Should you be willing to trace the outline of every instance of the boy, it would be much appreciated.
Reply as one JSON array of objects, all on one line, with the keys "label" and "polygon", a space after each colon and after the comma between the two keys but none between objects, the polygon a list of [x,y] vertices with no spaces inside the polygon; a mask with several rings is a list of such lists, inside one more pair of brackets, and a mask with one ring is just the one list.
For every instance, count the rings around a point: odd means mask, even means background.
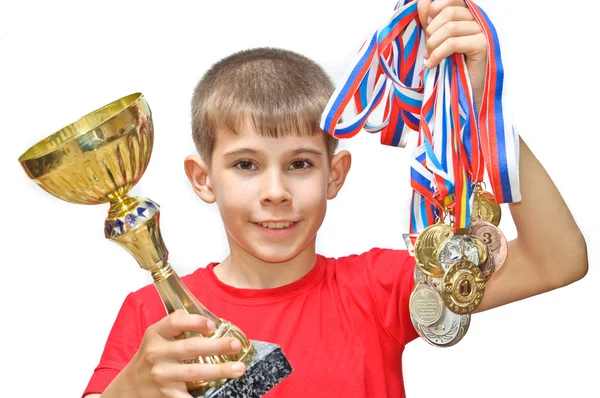
[{"label": "boy", "polygon": [[[405,345],[418,336],[409,318],[408,299],[412,288],[414,261],[404,250],[373,249],[367,253],[334,259],[315,254],[316,233],[324,218],[327,201],[336,197],[350,169],[351,157],[347,151],[335,152],[336,140],[319,130],[319,118],[334,88],[321,68],[303,56],[282,50],[260,49],[237,53],[216,63],[197,85],[192,103],[193,136],[201,157],[189,156],[185,161],[185,170],[196,193],[207,203],[218,203],[231,253],[222,263],[212,263],[181,279],[205,306],[242,329],[249,338],[279,343],[295,371],[267,395],[271,397],[367,396],[404,397],[401,357]],[[96,397],[188,397],[184,382],[239,377],[245,371],[241,362],[219,365],[181,364],[182,360],[197,356],[230,354],[240,349],[240,342],[230,339],[175,339],[186,331],[208,332],[215,327],[201,317],[177,312],[165,317],[163,305],[152,285],[128,295],[114,325],[101,360],[84,395]],[[583,277],[587,271],[587,251],[585,241],[557,189],[526,145],[520,140],[520,174],[522,201],[508,206],[520,236],[509,243],[509,259],[488,284],[478,312],[564,286]],[[419,14],[427,34],[428,68],[455,52],[465,53],[478,107],[481,99],[487,51],[481,30],[461,0],[421,1]],[[547,247],[563,247],[563,251],[548,253]],[[547,235],[545,231],[561,230],[560,236]]]}]

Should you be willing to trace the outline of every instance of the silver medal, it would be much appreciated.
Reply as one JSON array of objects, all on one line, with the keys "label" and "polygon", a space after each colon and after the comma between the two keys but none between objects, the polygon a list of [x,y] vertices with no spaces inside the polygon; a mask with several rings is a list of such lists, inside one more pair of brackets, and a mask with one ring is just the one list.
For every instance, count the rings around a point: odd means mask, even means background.
[{"label": "silver medal", "polygon": [[445,307],[440,319],[438,322],[430,326],[425,326],[418,324],[413,318],[413,324],[418,333],[425,341],[434,346],[443,347],[452,346],[461,340],[467,332],[470,322],[470,314],[464,315],[459,315],[454,313]]},{"label": "silver medal", "polygon": [[440,293],[423,278],[413,289],[413,291],[410,296],[409,307],[411,318],[421,326],[429,326],[439,321],[444,308],[444,304]]},{"label": "silver medal", "polygon": [[444,270],[448,271],[452,264],[457,261],[462,259],[467,260],[475,264],[479,264],[479,253],[476,245],[468,235],[455,235],[443,245],[439,252],[438,261]]}]

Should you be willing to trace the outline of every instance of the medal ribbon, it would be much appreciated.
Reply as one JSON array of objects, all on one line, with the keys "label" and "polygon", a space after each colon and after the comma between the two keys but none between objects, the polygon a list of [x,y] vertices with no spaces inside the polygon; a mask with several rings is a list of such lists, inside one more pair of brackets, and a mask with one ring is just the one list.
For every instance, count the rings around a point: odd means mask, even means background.
[{"label": "medal ribbon", "polygon": [[[417,14],[417,0],[398,3],[390,20],[364,43],[346,80],[332,96],[322,116],[321,129],[338,138],[351,138],[362,129],[371,133],[380,132],[381,144],[405,147],[408,130],[419,131],[419,141],[410,161],[412,194],[410,232],[419,232],[435,222],[441,211],[451,209],[454,215],[456,228],[468,228],[470,221],[470,205],[474,183],[483,181],[484,169],[488,172],[494,194],[500,203],[520,197],[518,189],[518,137],[513,129],[509,118],[503,112],[506,108],[502,101],[503,71],[496,31],[484,12],[470,0],[464,0],[485,33],[488,43],[488,58],[484,90],[480,114],[476,116],[474,100],[464,55],[454,54],[432,69],[423,69],[423,52],[425,48],[425,36]],[[350,103],[354,105],[355,114],[345,122],[338,123]],[[386,104],[380,120],[373,120],[372,114],[382,103]]]}]

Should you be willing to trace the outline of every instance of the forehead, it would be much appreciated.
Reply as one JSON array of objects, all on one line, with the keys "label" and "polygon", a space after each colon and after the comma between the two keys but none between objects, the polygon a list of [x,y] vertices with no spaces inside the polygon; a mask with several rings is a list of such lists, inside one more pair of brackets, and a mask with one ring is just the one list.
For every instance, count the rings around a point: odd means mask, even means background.
[{"label": "forehead", "polygon": [[253,127],[248,123],[244,123],[237,134],[235,133],[220,131],[216,133],[213,155],[219,157],[228,152],[242,148],[247,148],[273,155],[281,154],[289,152],[299,148],[311,148],[320,151],[323,155],[327,156],[327,149],[325,133],[318,133],[311,136],[307,135],[302,136],[288,135],[290,136],[274,137],[262,136],[254,131]]}]

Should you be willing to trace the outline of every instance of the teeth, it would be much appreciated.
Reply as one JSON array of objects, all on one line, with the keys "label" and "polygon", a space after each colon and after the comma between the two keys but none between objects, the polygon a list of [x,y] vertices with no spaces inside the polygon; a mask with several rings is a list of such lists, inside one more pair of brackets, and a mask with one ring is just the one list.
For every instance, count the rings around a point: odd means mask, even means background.
[{"label": "teeth", "polygon": [[271,222],[267,223],[258,223],[262,226],[266,228],[270,228],[279,229],[286,228],[293,224],[293,222],[281,222],[273,223],[275,222]]}]

